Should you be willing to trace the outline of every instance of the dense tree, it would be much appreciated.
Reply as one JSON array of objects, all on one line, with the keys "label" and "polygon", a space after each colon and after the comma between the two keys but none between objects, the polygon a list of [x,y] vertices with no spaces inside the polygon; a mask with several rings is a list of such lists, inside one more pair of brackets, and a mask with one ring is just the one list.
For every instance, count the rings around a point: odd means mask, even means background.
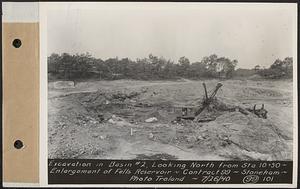
[{"label": "dense tree", "polygon": [[231,60],[225,57],[219,57],[215,54],[213,54],[208,57],[204,57],[201,62],[201,63],[205,65],[206,70],[208,78],[209,77],[216,77],[231,78],[233,75],[233,73],[238,62],[235,60],[231,61]]},{"label": "dense tree", "polygon": [[188,73],[190,65],[190,63],[189,59],[183,56],[184,57],[180,57],[178,61],[180,68],[179,72],[180,76],[185,77],[183,76],[188,76],[189,73]]},{"label": "dense tree", "polygon": [[217,74],[218,69],[217,65],[218,66],[217,60],[218,58],[216,54],[213,54],[207,57],[204,57],[201,62],[204,64],[205,64],[207,73],[208,78],[209,77],[215,77],[219,74]]},{"label": "dense tree", "polygon": [[234,76],[233,75],[236,65],[237,67],[238,62],[239,61],[235,60],[232,61],[226,58],[224,62],[223,61],[224,66],[223,64],[223,70],[222,70],[224,73],[226,78],[230,78]]},{"label": "dense tree", "polygon": [[52,72],[57,74],[59,71],[59,67],[61,63],[61,56],[58,54],[51,54],[53,55],[49,56],[47,62],[48,60],[48,72]]},{"label": "dense tree", "polygon": [[260,65],[256,65],[254,68],[254,72],[255,70],[256,72],[260,70],[261,68],[261,66]]},{"label": "dense tree", "polygon": [[276,59],[272,65],[267,69],[260,69],[258,72],[258,74],[266,78],[274,79],[287,78],[292,78],[293,74],[293,61],[292,57],[286,57],[284,60]]},{"label": "dense tree", "polygon": [[194,62],[196,63],[192,63],[189,69],[189,76],[192,78],[197,78],[206,77],[208,76],[207,73],[206,65],[202,62]]},{"label": "dense tree", "polygon": [[[88,53],[71,55],[67,53],[61,54],[53,54],[48,57],[48,71],[50,79],[81,80],[88,79],[100,79],[98,80],[106,79],[110,80],[115,79],[140,79],[144,80],[155,79],[173,79],[182,77],[194,79],[205,78],[232,78],[237,64],[238,64],[237,60],[231,60],[225,57],[219,57],[215,54],[205,57],[200,61],[192,63],[184,56],[179,58],[178,63],[168,60],[163,57],[159,57],[151,54],[147,57],[142,59],[132,60],[125,58],[120,59],[117,57],[104,60],[98,59],[93,57]],[[284,64],[277,62],[272,66],[276,69],[284,67],[286,73],[291,73],[292,59],[288,58],[284,60]]]}]

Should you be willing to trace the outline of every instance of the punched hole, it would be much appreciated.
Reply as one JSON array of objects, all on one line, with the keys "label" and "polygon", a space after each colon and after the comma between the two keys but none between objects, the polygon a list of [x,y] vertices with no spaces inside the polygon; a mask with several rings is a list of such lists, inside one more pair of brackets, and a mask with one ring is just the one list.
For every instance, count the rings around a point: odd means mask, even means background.
[{"label": "punched hole", "polygon": [[16,140],[14,143],[14,147],[17,149],[21,149],[23,146],[23,142],[20,140]]},{"label": "punched hole", "polygon": [[12,45],[16,48],[19,48],[22,44],[21,40],[19,39],[14,39],[12,44],[14,44]]}]

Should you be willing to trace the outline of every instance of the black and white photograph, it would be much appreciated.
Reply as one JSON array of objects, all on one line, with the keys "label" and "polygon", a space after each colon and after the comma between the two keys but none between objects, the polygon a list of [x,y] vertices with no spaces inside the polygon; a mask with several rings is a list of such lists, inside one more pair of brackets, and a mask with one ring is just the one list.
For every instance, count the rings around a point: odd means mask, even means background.
[{"label": "black and white photograph", "polygon": [[48,121],[48,159],[167,160],[267,161],[293,161],[294,123],[295,77],[296,61],[294,44],[295,40],[296,22],[294,8],[287,4],[191,3],[94,3],[90,5],[81,6],[75,3],[66,3],[57,9],[49,9],[47,15]]},{"label": "black and white photograph", "polygon": [[2,18],[3,118],[2,184],[6,187],[39,187],[64,188],[68,187],[135,188],[298,188],[298,49],[299,33],[298,2],[294,0],[273,2],[269,1],[194,2],[167,1],[159,2],[137,1],[119,1],[5,2],[1,4]]}]

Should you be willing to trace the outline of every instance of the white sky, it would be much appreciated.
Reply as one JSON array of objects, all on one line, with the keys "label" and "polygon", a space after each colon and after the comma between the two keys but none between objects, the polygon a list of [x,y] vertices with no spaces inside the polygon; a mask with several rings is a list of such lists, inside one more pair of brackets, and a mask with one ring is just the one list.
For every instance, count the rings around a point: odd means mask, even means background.
[{"label": "white sky", "polygon": [[203,57],[214,53],[220,56],[225,56],[239,61],[238,67],[251,68],[258,64],[268,67],[278,58],[282,59],[288,56],[293,56],[296,27],[296,4],[226,4],[220,3],[216,4],[208,3],[51,3],[47,15],[48,44],[47,54],[67,52],[71,54],[89,52],[94,56],[104,60],[111,57],[128,57],[132,59],[147,57],[150,53],[176,61],[182,56],[189,58],[191,62],[200,61]]}]

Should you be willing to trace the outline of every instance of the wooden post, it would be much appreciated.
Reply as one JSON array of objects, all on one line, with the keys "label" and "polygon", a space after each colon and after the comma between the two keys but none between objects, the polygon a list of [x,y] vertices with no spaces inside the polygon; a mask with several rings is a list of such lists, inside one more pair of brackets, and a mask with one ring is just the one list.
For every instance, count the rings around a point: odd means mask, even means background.
[{"label": "wooden post", "polygon": [[207,92],[206,85],[207,84],[203,83],[204,90],[205,92],[205,96],[206,100],[208,100],[208,96]]}]

